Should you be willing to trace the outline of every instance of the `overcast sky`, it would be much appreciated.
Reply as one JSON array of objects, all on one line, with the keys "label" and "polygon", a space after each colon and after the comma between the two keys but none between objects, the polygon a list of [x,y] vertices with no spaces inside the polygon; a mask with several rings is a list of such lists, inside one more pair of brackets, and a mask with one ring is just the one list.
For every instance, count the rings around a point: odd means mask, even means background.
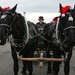
[{"label": "overcast sky", "polygon": [[10,6],[11,8],[16,4],[18,4],[17,9],[16,11],[19,12],[23,13],[24,12],[28,13],[26,15],[28,20],[37,21],[39,15],[40,17],[40,15],[44,16],[45,19],[48,23],[49,21],[49,17],[51,21],[51,17],[52,18],[57,15],[59,14],[57,14],[59,10],[59,4],[60,2],[63,6],[67,5],[71,5],[73,8],[75,1],[75,0],[0,0],[0,6],[3,7]]}]

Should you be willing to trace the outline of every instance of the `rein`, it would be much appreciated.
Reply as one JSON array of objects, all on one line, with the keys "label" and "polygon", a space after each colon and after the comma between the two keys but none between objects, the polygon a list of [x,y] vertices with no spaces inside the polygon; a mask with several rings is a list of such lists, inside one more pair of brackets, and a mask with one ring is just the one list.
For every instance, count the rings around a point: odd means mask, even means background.
[{"label": "rein", "polygon": [[0,24],[0,27],[4,26],[5,27],[6,27],[11,30],[11,27],[9,25],[5,24]]},{"label": "rein", "polygon": [[75,28],[75,26],[70,26],[64,29],[64,31],[65,31],[72,28],[72,29]]},{"label": "rein", "polygon": [[21,44],[19,44],[15,42],[17,39],[15,39],[10,36],[9,37],[10,44],[16,47],[24,47],[26,43],[25,39]]},{"label": "rein", "polygon": [[[39,33],[35,31],[35,29],[33,28],[34,32],[37,34],[31,38],[35,38],[35,37],[40,36],[42,39],[46,40],[46,41],[51,43],[52,42],[53,43],[52,41],[50,41],[49,40],[45,38],[41,35],[42,33],[39,34]],[[55,43],[55,42],[54,43]]]}]

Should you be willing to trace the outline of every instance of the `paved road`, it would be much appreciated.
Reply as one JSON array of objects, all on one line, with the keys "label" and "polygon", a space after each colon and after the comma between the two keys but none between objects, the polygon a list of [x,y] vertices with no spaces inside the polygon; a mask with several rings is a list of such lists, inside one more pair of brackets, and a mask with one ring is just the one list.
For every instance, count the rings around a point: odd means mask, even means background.
[{"label": "paved road", "polygon": [[[11,52],[10,45],[8,43],[4,46],[0,46],[0,75],[13,75],[13,61],[11,56]],[[37,63],[35,63],[34,65],[33,63],[34,70],[34,74],[32,75],[46,75],[47,63],[46,65],[45,63],[43,68],[39,68],[37,65]],[[75,50],[73,50],[73,55],[71,61],[71,66],[70,75],[75,75]],[[63,66],[63,64],[61,64],[61,66],[60,70],[59,75],[64,75]],[[20,70],[19,71],[19,75],[22,75],[20,74],[22,66],[22,62],[20,60],[19,64]]]}]

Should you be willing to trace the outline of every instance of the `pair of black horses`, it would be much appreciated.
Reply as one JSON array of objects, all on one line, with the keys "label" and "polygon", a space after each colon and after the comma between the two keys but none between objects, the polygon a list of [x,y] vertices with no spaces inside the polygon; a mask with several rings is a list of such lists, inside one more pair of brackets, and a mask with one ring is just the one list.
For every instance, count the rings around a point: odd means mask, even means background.
[{"label": "pair of black horses", "polygon": [[[6,10],[2,10],[1,6],[0,9],[0,45],[2,45],[6,44],[6,41],[9,36],[11,38],[9,39],[11,44],[11,52],[14,63],[14,68],[13,66],[14,74],[14,75],[18,75],[19,66],[18,61],[18,56],[21,55],[25,58],[26,57],[28,58],[33,57],[33,54],[37,46],[38,35],[37,30],[38,30],[35,24],[31,22],[27,22],[23,16],[19,13],[16,12],[17,5],[15,5],[12,9]],[[56,58],[61,58],[62,54],[66,60],[64,63],[64,71],[65,75],[69,75],[70,67],[70,61],[72,54],[72,50],[75,44],[75,5],[73,9],[69,8],[63,16],[62,11],[62,6],[60,3],[60,17],[59,15],[58,20],[56,24],[52,23],[47,24],[44,28],[44,37],[46,40],[44,42],[46,46],[47,50],[46,52],[47,54],[48,59],[50,56],[51,58],[50,52],[48,51],[52,50],[53,52],[53,57]],[[28,70],[29,71],[29,75],[32,75],[33,69],[32,62],[27,61],[23,61],[23,64],[22,75],[26,75],[26,70]],[[58,75],[58,74],[60,67],[60,63],[58,62],[53,62],[53,67],[54,75]],[[48,65],[47,74],[50,74],[51,72],[51,62],[48,62]]]}]

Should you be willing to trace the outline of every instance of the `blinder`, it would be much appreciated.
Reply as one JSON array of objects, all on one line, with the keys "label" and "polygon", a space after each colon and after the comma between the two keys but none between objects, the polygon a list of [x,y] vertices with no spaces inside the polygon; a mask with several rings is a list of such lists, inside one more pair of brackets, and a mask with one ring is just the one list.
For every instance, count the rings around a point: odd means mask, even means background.
[{"label": "blinder", "polygon": [[[67,12],[66,14],[61,14],[62,19],[63,18],[67,16],[67,25],[66,23],[67,27],[66,26],[63,30],[62,36],[65,38],[61,41],[64,43],[66,41],[67,37],[67,35],[66,34],[68,29],[75,29],[75,26],[73,24],[73,20],[74,22],[71,12]],[[58,28],[59,27],[59,24],[57,24],[58,26],[55,26]],[[62,25],[63,25],[63,24],[62,23]],[[57,34],[58,34],[58,33],[57,32]],[[59,36],[58,35],[58,37],[59,37]],[[61,38],[60,37],[60,39],[61,39]],[[59,39],[58,38],[58,40],[59,40]]]},{"label": "blinder", "polygon": [[[71,12],[68,12],[65,14],[69,15],[68,20],[68,22],[67,23],[73,22],[73,18]],[[72,29],[75,28],[75,26],[72,25],[67,27],[63,30],[65,31],[72,28]],[[71,23],[71,24],[72,24],[73,23]]]},{"label": "blinder", "polygon": [[9,14],[7,15],[11,14],[13,16],[13,20],[11,24],[10,25],[6,24],[0,24],[0,27],[6,27],[8,31],[8,34],[10,34],[12,30],[12,26],[14,21],[15,21],[15,14],[14,14],[10,12],[5,12],[3,13],[4,15],[1,16],[1,19],[3,19],[7,16],[5,14]]},{"label": "blinder", "polygon": [[73,16],[72,18],[71,12],[68,12],[69,16],[68,20],[71,21],[73,21]]}]

